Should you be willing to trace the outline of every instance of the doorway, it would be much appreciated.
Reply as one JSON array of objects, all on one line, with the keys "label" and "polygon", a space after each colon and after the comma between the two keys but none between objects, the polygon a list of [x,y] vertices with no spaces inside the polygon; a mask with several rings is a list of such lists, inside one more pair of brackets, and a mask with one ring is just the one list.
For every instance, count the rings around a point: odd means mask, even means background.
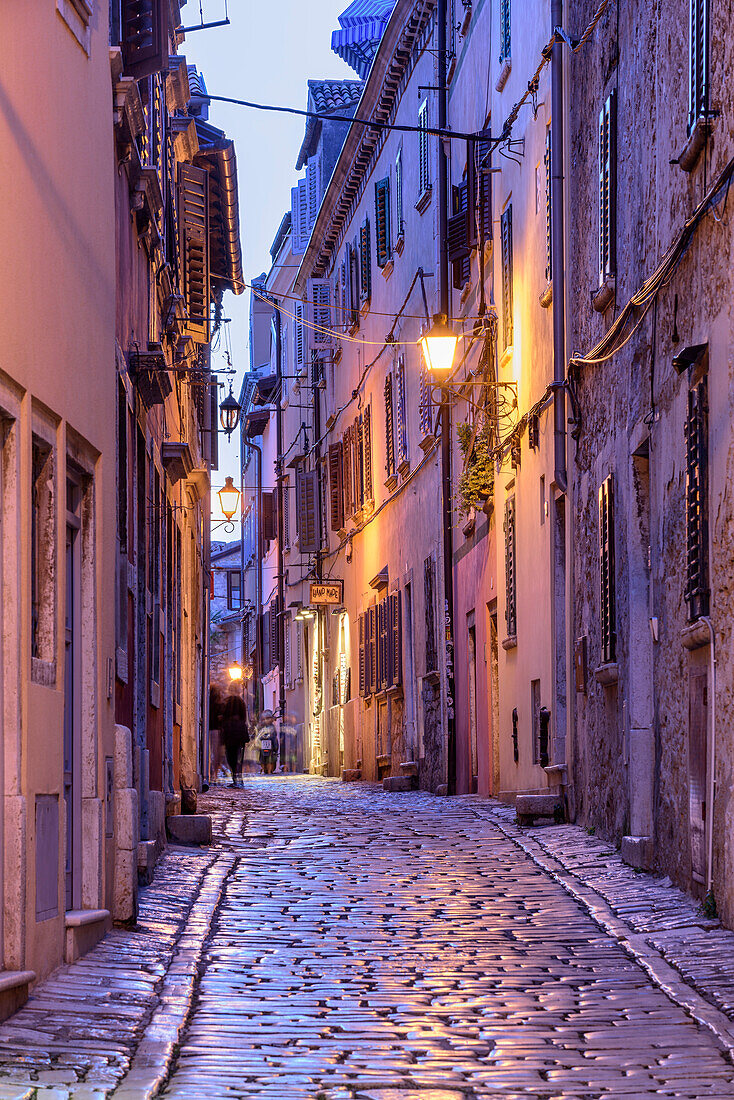
[{"label": "doorway", "polygon": [[470,759],[469,792],[476,793],[478,786],[478,759],[477,736],[477,674],[475,617],[473,611],[469,615],[468,636],[468,644],[469,666],[468,675],[469,709]]},{"label": "doorway", "polygon": [[67,911],[81,908],[81,647],[81,585],[80,581],[82,485],[74,476],[68,476],[66,484],[67,512],[66,518],[65,607],[64,747],[64,797],[66,816],[65,875],[65,907]]}]

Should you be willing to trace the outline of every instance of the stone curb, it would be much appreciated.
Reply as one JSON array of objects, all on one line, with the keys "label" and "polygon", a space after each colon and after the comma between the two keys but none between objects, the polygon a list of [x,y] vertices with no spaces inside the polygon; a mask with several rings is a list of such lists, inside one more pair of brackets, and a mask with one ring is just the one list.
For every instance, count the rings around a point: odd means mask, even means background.
[{"label": "stone curb", "polygon": [[157,1005],[138,1045],[127,1072],[110,1093],[117,1100],[152,1100],[166,1081],[176,1048],[179,1043],[191,1009],[203,950],[227,880],[237,862],[237,855],[221,853],[207,869],[192,905],[191,916],[175,947],[172,959],[159,992]]},{"label": "stone curb", "polygon": [[586,909],[593,920],[603,931],[617,941],[619,945],[648,975],[653,982],[677,1005],[682,1008],[700,1025],[709,1029],[734,1060],[734,1026],[729,1018],[690,986],[645,935],[635,932],[630,925],[616,914],[607,899],[566,868],[554,857],[547,854],[540,843],[532,838],[523,838],[490,810],[487,816],[505,837],[513,843]]}]

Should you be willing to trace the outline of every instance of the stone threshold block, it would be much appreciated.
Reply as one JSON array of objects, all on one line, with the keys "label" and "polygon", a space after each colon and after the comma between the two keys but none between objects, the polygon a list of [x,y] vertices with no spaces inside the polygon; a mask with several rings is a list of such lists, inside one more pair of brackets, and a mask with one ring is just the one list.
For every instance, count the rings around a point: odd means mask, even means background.
[{"label": "stone threshold block", "polygon": [[157,853],[157,843],[153,840],[144,840],[139,842],[137,849],[137,863],[138,881],[139,885],[148,885],[152,882]]},{"label": "stone threshold block", "polygon": [[94,947],[107,933],[111,929],[112,923],[110,911],[105,909],[73,910],[66,912],[65,917],[66,938],[65,947],[65,961],[71,964]]},{"label": "stone threshold block", "polygon": [[653,838],[649,836],[624,836],[621,842],[620,855],[624,862],[636,869],[651,870],[653,866],[654,844]]},{"label": "stone threshold block", "polygon": [[0,1021],[3,1021],[15,1013],[27,1002],[29,993],[29,986],[36,978],[35,972],[31,970],[24,971],[0,971]]},{"label": "stone threshold block", "polygon": [[414,786],[414,782],[413,777],[409,776],[400,775],[398,776],[388,776],[383,779],[382,783],[384,791],[397,792],[402,792],[411,791]]},{"label": "stone threshold block", "polygon": [[518,795],[515,804],[518,822],[522,825],[532,825],[537,817],[547,817],[562,823],[565,819],[563,799],[559,794],[544,794],[542,795]]},{"label": "stone threshold block", "polygon": [[166,819],[168,838],[173,843],[184,845],[209,845],[212,841],[212,820],[210,815],[204,814],[189,814],[187,815],[169,815]]},{"label": "stone threshold block", "polygon": [[342,769],[341,778],[343,782],[355,782],[361,780],[361,769],[357,768],[355,769]]}]

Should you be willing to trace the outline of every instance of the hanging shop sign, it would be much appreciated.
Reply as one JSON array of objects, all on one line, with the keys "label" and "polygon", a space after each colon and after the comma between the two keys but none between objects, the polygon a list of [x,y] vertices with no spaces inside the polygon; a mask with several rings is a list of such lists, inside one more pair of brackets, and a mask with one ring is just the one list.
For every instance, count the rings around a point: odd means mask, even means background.
[{"label": "hanging shop sign", "polygon": [[327,582],[312,582],[310,585],[310,604],[313,606],[324,605],[339,605],[343,603],[343,580],[336,580]]}]

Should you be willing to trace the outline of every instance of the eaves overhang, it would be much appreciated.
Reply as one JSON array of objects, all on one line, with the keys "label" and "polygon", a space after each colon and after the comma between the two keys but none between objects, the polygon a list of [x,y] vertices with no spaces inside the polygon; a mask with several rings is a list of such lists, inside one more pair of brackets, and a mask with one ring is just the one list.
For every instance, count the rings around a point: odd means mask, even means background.
[{"label": "eaves overhang", "polygon": [[[304,295],[307,279],[312,276],[320,276],[328,269],[330,255],[336,243],[362,179],[369,167],[372,154],[380,138],[380,133],[354,121],[350,127],[325,193],[305,252],[302,257],[294,283],[294,293]],[[436,0],[398,0],[383,35],[360,100],[358,112],[360,118],[373,118],[380,122],[388,122],[398,94],[400,79],[410,61],[412,44],[432,16]]]},{"label": "eaves overhang", "polygon": [[193,162],[200,167],[206,167],[210,176],[209,200],[210,216],[210,260],[212,285],[231,290],[237,296],[244,291],[237,182],[237,165],[234,143],[226,138],[221,138],[209,145],[201,145],[202,133],[197,122],[200,146]]}]

